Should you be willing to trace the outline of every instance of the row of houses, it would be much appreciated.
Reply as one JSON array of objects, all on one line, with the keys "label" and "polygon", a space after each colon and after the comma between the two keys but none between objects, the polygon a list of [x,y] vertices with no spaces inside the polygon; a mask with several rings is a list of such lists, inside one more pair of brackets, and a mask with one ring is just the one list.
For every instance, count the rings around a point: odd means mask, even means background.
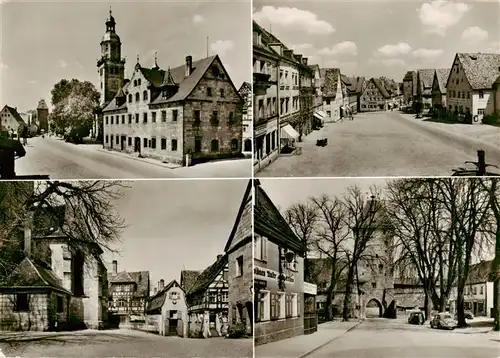
[{"label": "row of houses", "polygon": [[399,107],[402,100],[402,87],[393,80],[385,78],[348,77],[337,68],[321,68],[316,64],[309,64],[307,58],[300,54],[296,54],[275,36],[253,21],[253,80],[254,142],[254,166],[257,171],[266,166],[282,153],[288,153],[292,142],[299,141],[313,130],[319,128],[325,123],[334,122],[361,112],[388,110]]},{"label": "row of houses", "polygon": [[476,124],[481,123],[490,116],[500,113],[500,54],[482,53],[456,53],[451,68],[439,69],[422,69],[407,72],[403,79],[404,86],[403,93],[405,104],[413,105],[414,109],[420,113],[425,114],[433,113],[438,116],[454,116],[468,123]]}]

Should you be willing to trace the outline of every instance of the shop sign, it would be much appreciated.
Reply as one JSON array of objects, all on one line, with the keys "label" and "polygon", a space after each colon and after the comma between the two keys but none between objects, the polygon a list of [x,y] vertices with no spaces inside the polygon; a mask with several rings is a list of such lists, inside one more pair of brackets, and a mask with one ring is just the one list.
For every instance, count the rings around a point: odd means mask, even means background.
[{"label": "shop sign", "polygon": [[[255,266],[254,269],[254,274],[258,279],[262,279],[268,281],[278,281],[279,274],[280,273],[273,270],[265,268],[263,268]],[[293,283],[295,282],[293,277],[285,277],[285,281],[288,282]]]}]

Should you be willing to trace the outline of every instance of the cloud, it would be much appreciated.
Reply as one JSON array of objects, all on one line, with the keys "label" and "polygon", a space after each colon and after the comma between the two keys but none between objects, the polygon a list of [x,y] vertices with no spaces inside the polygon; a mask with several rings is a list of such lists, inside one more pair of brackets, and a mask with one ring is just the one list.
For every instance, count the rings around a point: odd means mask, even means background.
[{"label": "cloud", "polygon": [[437,0],[429,3],[425,3],[417,10],[419,13],[419,18],[423,26],[425,31],[437,34],[444,37],[447,29],[452,26],[458,23],[471,8],[471,6],[465,3],[441,0]]},{"label": "cloud", "polygon": [[321,55],[329,56],[340,55],[357,55],[357,47],[355,43],[351,41],[343,41],[345,42],[341,42],[334,45],[330,48],[326,47],[322,49],[317,52]]},{"label": "cloud", "polygon": [[193,23],[198,24],[205,22],[205,18],[201,15],[197,14],[195,14],[192,19]]},{"label": "cloud", "polygon": [[306,50],[310,50],[313,49],[313,45],[309,43],[301,43],[303,44],[299,44],[290,46],[294,51],[296,53],[302,52]]},{"label": "cloud", "polygon": [[228,40],[218,40],[210,45],[211,50],[216,54],[220,56],[224,56],[228,51],[232,49],[234,45],[232,41]]},{"label": "cloud", "polygon": [[61,59],[60,61],[59,59],[59,66],[62,68],[66,68],[68,65],[65,61]]},{"label": "cloud", "polygon": [[421,59],[432,60],[433,60],[443,55],[443,51],[444,53],[443,49],[427,49],[421,48],[423,49],[418,49],[413,51],[412,54],[413,56]]},{"label": "cloud", "polygon": [[476,26],[474,26],[466,29],[462,34],[461,38],[466,41],[471,42],[478,42],[486,40],[488,37],[488,32]]},{"label": "cloud", "polygon": [[402,67],[406,66],[406,64],[404,60],[396,58],[373,58],[369,60],[370,64],[386,66],[387,67],[393,67],[398,66]]},{"label": "cloud", "polygon": [[377,49],[377,54],[390,57],[408,54],[412,49],[410,45],[406,43],[401,42],[397,44],[389,44],[381,47]]},{"label": "cloud", "polygon": [[335,31],[334,27],[328,22],[318,19],[317,15],[309,11],[302,10],[292,7],[285,7],[263,6],[261,10],[254,13],[253,19],[258,22],[262,22],[266,21],[272,24],[288,28],[292,28],[306,32],[315,35],[322,35],[334,33]]}]

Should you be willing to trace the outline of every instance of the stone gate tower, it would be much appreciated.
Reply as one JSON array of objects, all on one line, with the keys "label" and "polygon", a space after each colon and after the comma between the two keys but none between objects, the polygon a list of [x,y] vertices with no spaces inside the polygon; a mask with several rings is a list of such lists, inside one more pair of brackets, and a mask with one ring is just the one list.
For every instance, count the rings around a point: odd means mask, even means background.
[{"label": "stone gate tower", "polygon": [[48,118],[49,110],[47,105],[44,99],[41,99],[38,104],[37,109],[37,117],[39,125],[39,130],[44,130],[46,133],[48,130]]}]

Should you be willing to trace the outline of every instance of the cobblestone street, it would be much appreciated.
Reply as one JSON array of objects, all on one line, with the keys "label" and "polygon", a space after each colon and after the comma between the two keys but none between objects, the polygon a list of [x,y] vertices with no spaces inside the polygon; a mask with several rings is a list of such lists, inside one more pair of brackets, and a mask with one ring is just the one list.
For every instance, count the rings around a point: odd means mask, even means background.
[{"label": "cobblestone street", "polygon": [[222,338],[200,339],[192,339],[176,337],[167,337],[136,331],[121,330],[99,331],[83,331],[59,333],[23,333],[19,335],[8,336],[0,339],[0,351],[8,357],[20,356],[25,357],[166,357],[252,357],[252,339],[226,339]]},{"label": "cobblestone street", "polygon": [[[346,120],[341,123],[327,123],[321,130],[312,132],[298,146],[302,147],[302,154],[298,155],[281,157],[256,175],[262,177],[335,177],[358,176],[366,177],[391,176],[436,176],[452,174],[452,169],[463,167],[465,161],[477,161],[477,150],[485,149],[487,163],[500,165],[500,128],[483,125],[450,124],[438,123],[416,119],[414,115],[407,115],[396,112],[358,113],[352,121]],[[324,147],[316,147],[316,139],[328,138],[328,145]]]}]

